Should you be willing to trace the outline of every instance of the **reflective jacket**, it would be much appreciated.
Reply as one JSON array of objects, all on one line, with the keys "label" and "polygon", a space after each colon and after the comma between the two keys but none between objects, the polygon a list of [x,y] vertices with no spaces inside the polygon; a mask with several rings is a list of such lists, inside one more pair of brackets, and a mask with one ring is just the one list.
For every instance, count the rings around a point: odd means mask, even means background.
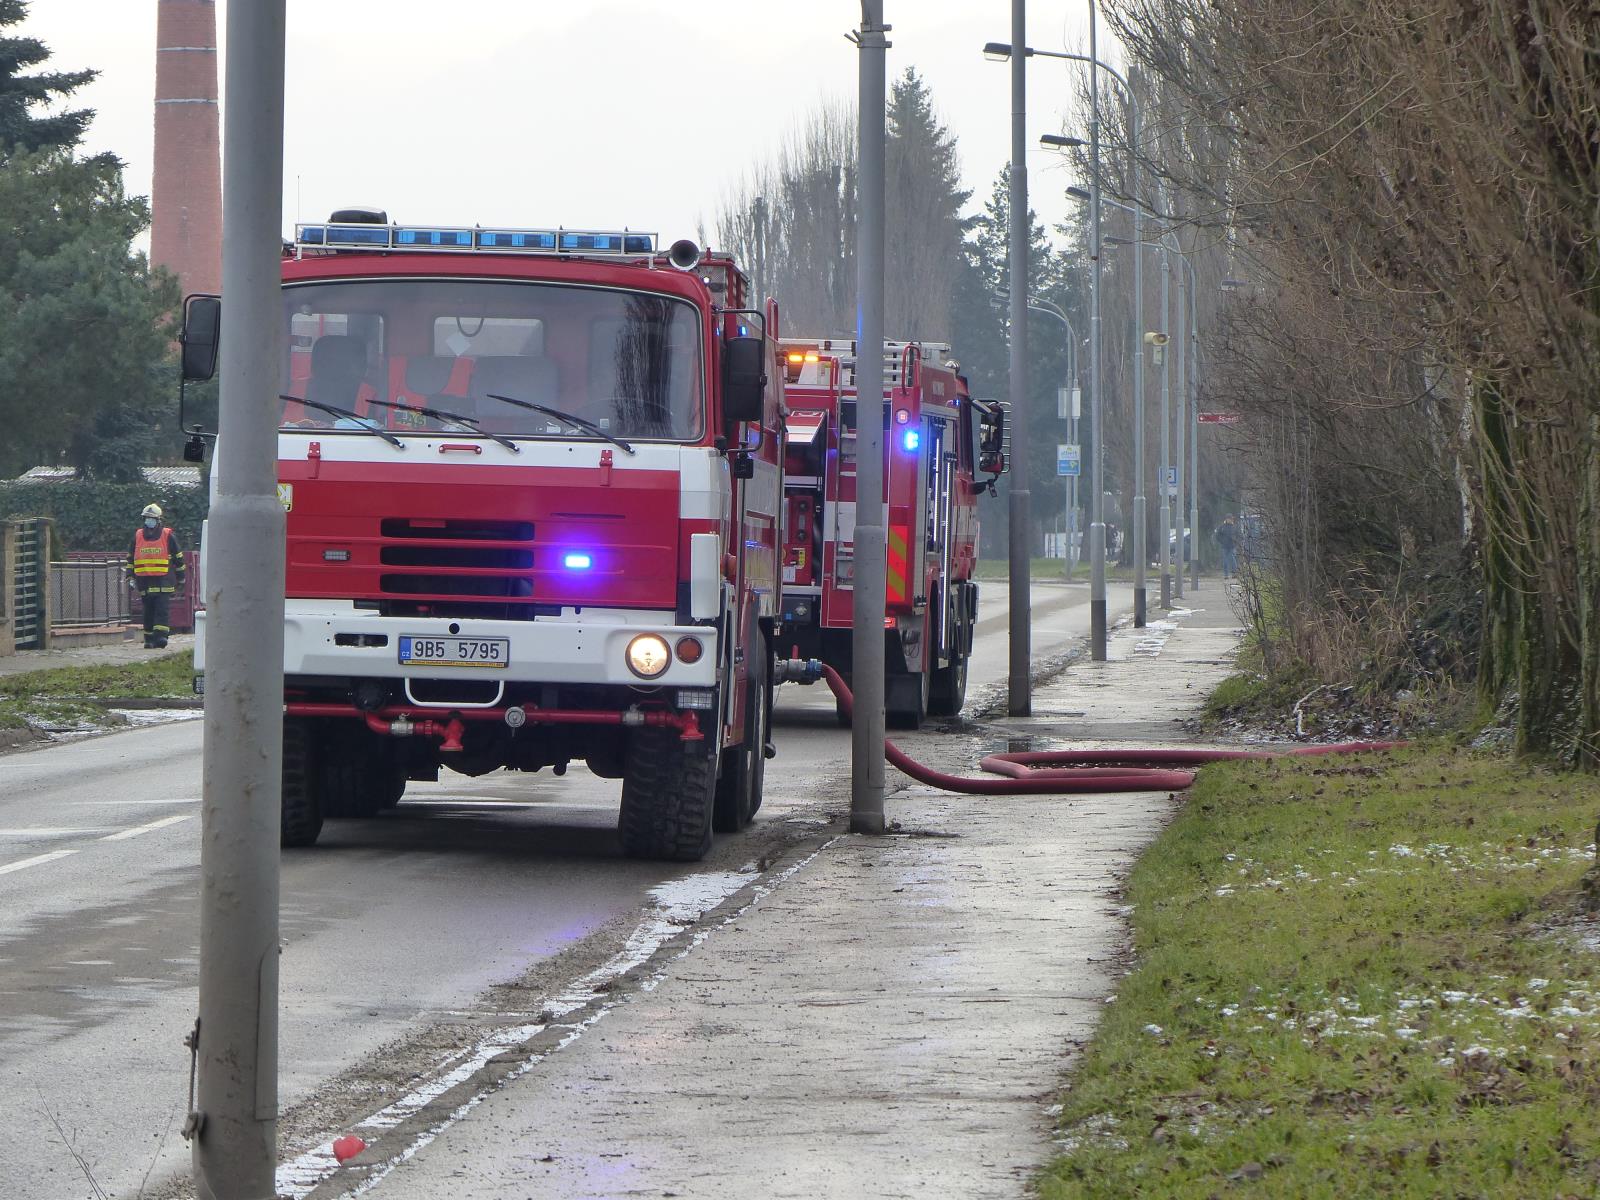
[{"label": "reflective jacket", "polygon": [[184,584],[185,562],[183,553],[171,528],[163,528],[151,535],[141,527],[135,534],[130,550],[129,559],[135,581],[144,590],[172,591]]}]

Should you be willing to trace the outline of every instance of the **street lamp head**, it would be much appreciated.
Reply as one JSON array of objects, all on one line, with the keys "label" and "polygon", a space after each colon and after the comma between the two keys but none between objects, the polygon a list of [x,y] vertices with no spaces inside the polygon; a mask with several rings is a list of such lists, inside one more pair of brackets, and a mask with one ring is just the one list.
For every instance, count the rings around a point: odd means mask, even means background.
[{"label": "street lamp head", "polygon": [[1066,190],[1066,194],[1076,199],[1087,202],[1092,199],[1091,194],[1086,190],[1080,187],[1074,186],[1069,186]]},{"label": "street lamp head", "polygon": [[1084,139],[1075,137],[1051,134],[1043,134],[1039,140],[1041,145],[1048,148],[1060,149],[1085,146],[1089,143]]},{"label": "street lamp head", "polygon": [[1249,281],[1231,278],[1225,278],[1220,281],[1220,287],[1226,290],[1232,290],[1250,287]]},{"label": "street lamp head", "polygon": [[989,42],[983,48],[984,57],[992,61],[1001,62],[1009,60],[1011,53],[1011,47],[1009,43]]},{"label": "street lamp head", "polygon": [[1130,239],[1108,234],[1103,236],[1102,241],[1107,244],[1113,246],[1123,246],[1131,244]]}]

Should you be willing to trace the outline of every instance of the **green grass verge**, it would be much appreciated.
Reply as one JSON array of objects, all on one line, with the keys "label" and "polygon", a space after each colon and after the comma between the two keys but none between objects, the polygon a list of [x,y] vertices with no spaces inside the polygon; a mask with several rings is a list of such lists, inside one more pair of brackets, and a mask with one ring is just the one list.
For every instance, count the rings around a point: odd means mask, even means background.
[{"label": "green grass verge", "polygon": [[1139,965],[1122,983],[1064,1098],[1058,1157],[1039,1180],[1041,1197],[1544,1197],[1595,1196],[1600,1173],[1600,956],[1573,923],[1600,802],[1598,782],[1439,747],[1381,755],[1229,764],[1205,768],[1180,816],[1138,863],[1127,885]]},{"label": "green grass verge", "polygon": [[193,695],[192,657],[188,651],[180,651],[146,659],[135,663],[84,667],[64,667],[0,676],[0,701],[48,697],[88,698],[93,697],[141,698],[186,697]]},{"label": "green grass verge", "polygon": [[0,730],[21,729],[33,726],[68,727],[91,725],[102,726],[114,723],[111,715],[98,705],[82,701],[43,699],[5,699],[0,699]]}]

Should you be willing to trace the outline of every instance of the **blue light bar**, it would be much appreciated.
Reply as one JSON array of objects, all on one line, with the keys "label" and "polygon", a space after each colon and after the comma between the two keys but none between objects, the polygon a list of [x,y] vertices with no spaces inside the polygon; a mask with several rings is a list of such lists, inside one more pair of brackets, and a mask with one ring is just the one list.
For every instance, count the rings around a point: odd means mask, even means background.
[{"label": "blue light bar", "polygon": [[482,251],[504,253],[544,253],[607,256],[648,256],[656,254],[657,234],[619,231],[411,226],[342,223],[297,225],[295,242],[300,247],[421,251]]},{"label": "blue light bar", "polygon": [[568,553],[564,556],[563,563],[567,570],[589,570],[592,565],[592,558],[589,553]]},{"label": "blue light bar", "polygon": [[473,231],[469,229],[421,227],[394,227],[394,245],[398,248],[418,247],[471,249],[473,245]]},{"label": "blue light bar", "polygon": [[556,249],[556,235],[552,232],[516,230],[492,230],[484,229],[477,232],[477,248],[483,250],[521,250],[525,251],[552,250]]},{"label": "blue light bar", "polygon": [[390,227],[359,224],[353,225],[328,225],[323,228],[324,244],[331,246],[385,246],[389,243]]},{"label": "blue light bar", "polygon": [[908,452],[914,452],[919,448],[920,442],[920,431],[915,429],[908,429],[903,432],[902,441],[904,449]]}]

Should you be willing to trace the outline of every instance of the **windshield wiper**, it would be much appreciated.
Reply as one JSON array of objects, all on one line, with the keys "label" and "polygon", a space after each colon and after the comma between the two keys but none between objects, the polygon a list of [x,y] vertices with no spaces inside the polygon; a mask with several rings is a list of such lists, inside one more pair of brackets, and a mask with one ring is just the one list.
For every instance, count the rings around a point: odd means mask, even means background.
[{"label": "windshield wiper", "polygon": [[333,415],[347,418],[358,422],[357,428],[380,437],[403,451],[406,447],[401,440],[370,419],[352,410],[286,394],[279,394],[279,400],[294,402]]},{"label": "windshield wiper", "polygon": [[405,403],[371,399],[367,403],[387,408],[413,412],[444,422],[449,422],[464,430],[477,435],[486,436],[515,452],[520,453],[521,447],[514,442],[500,435],[483,430],[476,419],[444,410],[435,408]]},{"label": "windshield wiper", "polygon": [[611,434],[599,426],[583,418],[552,407],[493,393],[485,393],[489,398],[547,415],[612,443],[631,455],[637,453],[628,442]]}]

